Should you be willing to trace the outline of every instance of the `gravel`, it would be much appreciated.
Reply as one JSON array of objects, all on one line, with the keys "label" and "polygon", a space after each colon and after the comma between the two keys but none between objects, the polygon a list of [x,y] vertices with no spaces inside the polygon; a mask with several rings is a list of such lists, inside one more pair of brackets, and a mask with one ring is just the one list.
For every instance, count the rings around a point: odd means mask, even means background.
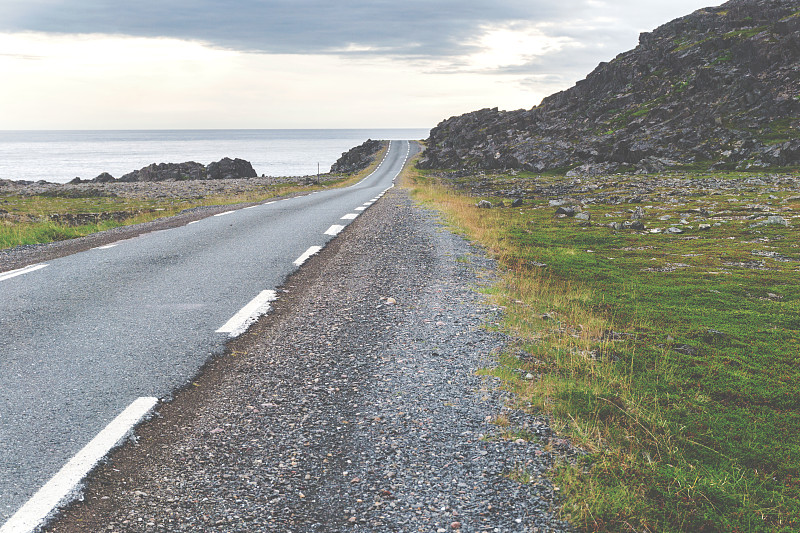
[{"label": "gravel", "polygon": [[[496,379],[477,375],[476,370],[493,366],[509,339],[485,326],[499,319],[501,310],[488,306],[476,288],[491,282],[494,265],[476,248],[443,228],[432,213],[413,204],[404,189],[393,189],[287,282],[273,312],[229,345],[227,354],[208,364],[192,385],[161,406],[157,416],[137,429],[138,438],[115,452],[88,480],[83,501],[72,505],[46,531],[111,531],[440,532],[503,532],[570,531],[568,525],[557,520],[557,490],[546,476],[560,442],[543,419],[512,410]],[[509,478],[512,472],[524,472],[531,482],[523,484]],[[493,422],[500,416],[511,424],[505,428]]]}]

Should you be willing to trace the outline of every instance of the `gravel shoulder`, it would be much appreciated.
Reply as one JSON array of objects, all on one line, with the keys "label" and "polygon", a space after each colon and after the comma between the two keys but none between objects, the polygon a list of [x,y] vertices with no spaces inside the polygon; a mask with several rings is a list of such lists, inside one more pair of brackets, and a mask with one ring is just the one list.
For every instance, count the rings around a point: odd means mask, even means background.
[{"label": "gravel shoulder", "polygon": [[[492,281],[493,264],[477,249],[439,225],[434,214],[413,204],[405,190],[394,188],[287,281],[273,311],[229,345],[226,355],[210,362],[192,384],[158,409],[157,415],[137,430],[137,438],[116,451],[87,481],[83,501],[74,503],[45,531],[273,531],[277,532],[350,531],[447,531],[480,532],[569,531],[569,526],[556,520],[555,489],[545,475],[555,458],[557,443],[546,420],[510,410],[495,379],[476,375],[476,370],[497,364],[497,355],[510,340],[484,326],[498,320],[501,310],[487,306],[476,289]],[[526,485],[508,478],[515,471],[530,480]],[[500,415],[510,423],[506,428],[492,422]]]}]

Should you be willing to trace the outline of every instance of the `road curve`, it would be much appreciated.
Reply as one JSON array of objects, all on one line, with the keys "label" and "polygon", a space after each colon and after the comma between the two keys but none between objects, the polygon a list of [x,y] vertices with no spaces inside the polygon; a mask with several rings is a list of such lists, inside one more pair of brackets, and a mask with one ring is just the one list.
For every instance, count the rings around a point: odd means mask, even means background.
[{"label": "road curve", "polygon": [[95,436],[139,397],[169,398],[174,390],[187,384],[209,358],[223,352],[227,340],[247,326],[249,317],[265,310],[271,297],[280,296],[280,285],[310,255],[323,246],[390,187],[407,160],[418,149],[415,143],[394,140],[379,168],[361,182],[348,188],[323,191],[221,214],[178,228],[155,232],[0,275],[0,503],[1,525]]}]

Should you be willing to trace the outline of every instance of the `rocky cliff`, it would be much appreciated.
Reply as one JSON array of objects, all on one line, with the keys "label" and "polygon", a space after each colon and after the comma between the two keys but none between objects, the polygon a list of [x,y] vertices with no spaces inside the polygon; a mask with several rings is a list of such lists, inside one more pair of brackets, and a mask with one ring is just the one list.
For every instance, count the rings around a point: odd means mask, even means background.
[{"label": "rocky cliff", "polygon": [[364,143],[345,152],[342,155],[332,166],[330,172],[334,174],[343,174],[359,172],[369,166],[374,160],[377,153],[384,145],[383,141],[367,139]]},{"label": "rocky cliff", "polygon": [[800,0],[732,0],[719,7],[703,9],[641,35],[638,47],[602,64],[574,87],[546,98],[536,108],[508,112],[487,109],[447,119],[432,130],[420,168],[520,169],[537,172],[571,170],[592,174],[619,171],[656,171],[679,165],[733,169],[800,165]]}]

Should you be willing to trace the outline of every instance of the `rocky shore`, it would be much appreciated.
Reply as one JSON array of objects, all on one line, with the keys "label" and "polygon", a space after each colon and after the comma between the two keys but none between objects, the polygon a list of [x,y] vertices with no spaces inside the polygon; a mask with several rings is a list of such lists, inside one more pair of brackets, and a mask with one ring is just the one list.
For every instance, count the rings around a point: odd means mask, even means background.
[{"label": "rocky shore", "polygon": [[368,141],[345,152],[334,164],[329,172],[319,175],[278,177],[272,176],[258,176],[250,162],[240,159],[224,158],[207,166],[194,162],[152,164],[124,175],[118,179],[107,173],[103,173],[93,179],[87,180],[76,178],[64,184],[41,181],[33,182],[29,181],[0,179],[0,195],[21,195],[26,196],[41,195],[71,198],[106,197],[139,198],[202,198],[215,195],[236,195],[280,184],[306,184],[334,179],[362,171],[374,161],[377,153],[388,141]]}]

